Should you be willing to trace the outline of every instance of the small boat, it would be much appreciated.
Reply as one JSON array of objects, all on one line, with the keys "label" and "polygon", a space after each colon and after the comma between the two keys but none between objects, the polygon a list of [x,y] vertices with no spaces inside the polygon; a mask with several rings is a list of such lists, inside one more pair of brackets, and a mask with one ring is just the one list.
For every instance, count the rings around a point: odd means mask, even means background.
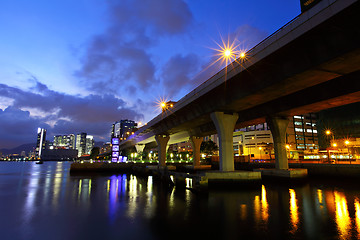
[{"label": "small boat", "polygon": [[41,161],[36,161],[36,164],[43,164],[43,161],[39,160]]}]

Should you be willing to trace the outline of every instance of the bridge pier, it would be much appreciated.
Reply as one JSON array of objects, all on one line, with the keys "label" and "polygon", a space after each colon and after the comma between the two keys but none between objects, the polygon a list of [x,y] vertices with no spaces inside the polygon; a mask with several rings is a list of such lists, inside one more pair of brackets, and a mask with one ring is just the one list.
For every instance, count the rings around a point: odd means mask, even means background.
[{"label": "bridge pier", "polygon": [[[144,148],[145,148],[145,144],[135,144],[135,147],[138,154],[142,152],[143,152]],[[142,161],[142,154],[140,157]]]},{"label": "bridge pier", "polygon": [[279,117],[270,117],[266,119],[266,120],[270,127],[274,143],[275,159],[275,169],[257,169],[253,171],[261,172],[261,176],[279,177],[284,178],[303,178],[307,176],[307,169],[289,169],[287,153],[286,152],[286,132],[289,122],[289,118]]},{"label": "bridge pier", "polygon": [[234,171],[234,163],[233,142],[233,133],[237,119],[238,119],[238,113],[230,114],[226,114],[222,112],[213,112],[210,116],[215,125],[219,138],[219,165],[220,171]]},{"label": "bridge pier", "polygon": [[156,141],[158,146],[159,162],[159,166],[165,167],[166,165],[166,160],[167,144],[170,138],[170,136],[168,135],[156,135],[155,138]]},{"label": "bridge pier", "polygon": [[280,117],[271,117],[267,118],[267,120],[268,125],[269,124],[273,139],[274,143],[275,161],[275,168],[278,169],[288,169],[288,160],[286,150],[286,131],[289,123],[289,119],[288,118]]},{"label": "bridge pier", "polygon": [[192,146],[193,152],[193,166],[200,166],[200,147],[203,140],[203,138],[201,137],[190,136],[189,140]]}]

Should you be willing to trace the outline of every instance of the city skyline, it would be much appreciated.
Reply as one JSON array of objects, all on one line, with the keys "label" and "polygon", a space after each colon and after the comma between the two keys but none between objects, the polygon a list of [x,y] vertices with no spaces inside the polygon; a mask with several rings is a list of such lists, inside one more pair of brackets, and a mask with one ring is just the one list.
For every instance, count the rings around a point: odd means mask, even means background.
[{"label": "city skyline", "polygon": [[2,34],[0,78],[0,148],[9,148],[36,141],[36,129],[40,127],[48,129],[49,136],[82,132],[87,132],[95,137],[95,141],[108,141],[112,123],[121,119],[131,119],[136,121],[147,122],[160,112],[154,104],[160,97],[176,101],[216,72],[223,66],[215,63],[211,68],[207,68],[214,59],[214,50],[221,41],[221,36],[225,39],[237,39],[242,48],[247,49],[253,46],[285,24],[300,13],[300,2],[280,1],[278,5],[265,1],[257,1],[249,3],[240,3],[236,1],[182,1],[178,0],[150,2],[145,1],[116,3],[112,1],[95,1],[85,2],[64,1],[52,3],[41,1],[34,3],[6,1],[2,3],[0,20],[8,24],[0,26]]}]

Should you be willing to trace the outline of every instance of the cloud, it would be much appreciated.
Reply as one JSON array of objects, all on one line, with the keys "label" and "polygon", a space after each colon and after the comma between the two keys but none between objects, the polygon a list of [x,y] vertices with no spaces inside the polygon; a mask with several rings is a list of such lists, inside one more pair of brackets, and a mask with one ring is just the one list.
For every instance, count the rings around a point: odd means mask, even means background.
[{"label": "cloud", "polygon": [[142,121],[144,116],[136,110],[136,108],[128,105],[125,101],[110,94],[100,95],[89,95],[84,97],[65,94],[50,90],[46,85],[37,81],[30,90],[26,91],[15,87],[11,87],[4,84],[0,84],[0,98],[12,99],[9,102],[10,106],[0,112],[0,148],[13,144],[18,143],[17,145],[36,141],[36,131],[38,127],[45,127],[48,131],[48,139],[52,140],[50,136],[58,134],[65,134],[83,132],[94,135],[99,139],[104,139],[108,141],[111,124],[121,119],[130,119],[138,121]]},{"label": "cloud", "polygon": [[163,85],[164,85],[166,94],[172,97],[179,95],[179,90],[188,90],[188,88],[193,86],[192,77],[198,72],[199,68],[200,61],[197,56],[198,55],[193,54],[189,54],[185,56],[179,54],[170,58],[168,62],[164,65],[162,73]]},{"label": "cloud", "polygon": [[109,5],[108,13],[109,17],[109,24],[106,30],[101,34],[95,35],[88,43],[84,53],[80,58],[81,66],[74,74],[82,79],[81,84],[90,90],[102,93],[112,93],[132,95],[127,91],[129,88],[139,90],[143,92],[150,92],[156,89],[154,86],[158,86],[159,80],[156,76],[157,69],[151,53],[151,48],[157,45],[159,38],[176,34],[182,34],[187,30],[193,21],[193,17],[189,8],[185,2],[181,0],[139,0],[135,5],[133,1],[108,1]]},{"label": "cloud", "polygon": [[27,111],[23,111],[19,109],[12,107],[8,107],[4,110],[0,109],[0,148],[12,148],[24,143],[32,143],[36,142],[36,132],[38,127],[48,128],[49,126],[40,120],[35,118],[30,117],[30,113]]}]

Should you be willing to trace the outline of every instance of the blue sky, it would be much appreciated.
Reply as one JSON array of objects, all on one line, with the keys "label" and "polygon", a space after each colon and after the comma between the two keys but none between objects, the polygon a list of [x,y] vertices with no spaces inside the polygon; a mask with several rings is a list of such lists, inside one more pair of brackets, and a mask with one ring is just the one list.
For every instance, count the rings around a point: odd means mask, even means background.
[{"label": "blue sky", "polygon": [[250,48],[285,24],[300,13],[300,0],[269,1],[265,0],[244,1],[238,0],[101,0],[34,0],[1,0],[0,8],[0,148],[9,148],[36,141],[37,127],[45,127],[48,131],[47,140],[52,140],[54,135],[85,132],[94,136],[96,141],[108,141],[111,124],[120,119],[132,119],[136,121],[147,122],[159,113],[155,103],[159,98],[178,100],[224,66],[217,64],[207,68],[214,59],[214,49],[221,38],[236,38],[242,47]]}]

